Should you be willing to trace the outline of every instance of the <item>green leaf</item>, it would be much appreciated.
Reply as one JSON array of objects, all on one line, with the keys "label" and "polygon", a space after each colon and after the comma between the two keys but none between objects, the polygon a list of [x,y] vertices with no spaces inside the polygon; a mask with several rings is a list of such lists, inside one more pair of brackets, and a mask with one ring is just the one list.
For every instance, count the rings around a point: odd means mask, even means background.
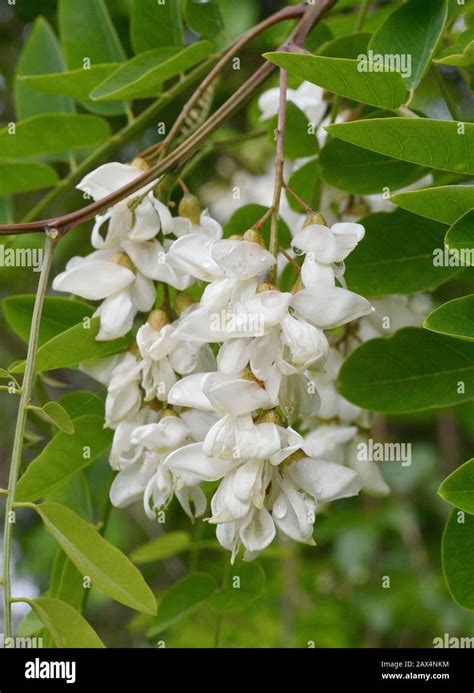
[{"label": "green leaf", "polygon": [[161,90],[163,82],[185,71],[207,57],[212,49],[212,44],[207,41],[199,41],[183,49],[179,48],[160,48],[140,54],[120,67],[91,93],[91,98],[96,101],[124,98],[142,98],[155,95]]},{"label": "green leaf", "polygon": [[242,563],[233,569],[231,578],[236,587],[224,588],[212,595],[209,601],[210,605],[218,612],[223,613],[236,609],[240,609],[244,608],[262,595],[265,587],[265,574],[261,566],[255,562],[247,563]]},{"label": "green leaf", "polygon": [[14,87],[16,115],[18,120],[22,120],[38,114],[49,113],[55,113],[74,110],[74,105],[70,100],[56,96],[45,95],[39,92],[32,86],[26,83],[21,79],[23,75],[41,75],[62,72],[64,64],[60,46],[54,33],[47,21],[42,17],[38,17],[33,24],[31,31],[23,47],[17,63]]},{"label": "green leaf", "polygon": [[361,32],[339,37],[335,39],[326,42],[317,50],[317,54],[329,57],[353,59],[357,59],[359,55],[367,51],[369,41],[371,37],[371,33],[363,33]]},{"label": "green leaf", "polygon": [[[125,60],[126,56],[110,17],[104,0],[82,0],[78,4],[77,0],[59,0],[58,7],[58,18],[59,32],[68,70],[83,68],[85,64],[92,66],[108,63],[119,63]],[[126,111],[124,102],[99,104],[87,99],[82,101],[82,105],[92,112],[104,115],[117,115]]]},{"label": "green leaf", "polygon": [[449,301],[440,306],[431,313],[425,320],[424,327],[434,332],[469,341],[474,341],[474,294]]},{"label": "green leaf", "polygon": [[101,648],[106,647],[94,630],[78,611],[67,603],[58,599],[46,597],[42,597],[34,600],[25,600],[36,613],[52,636],[57,648]]},{"label": "green leaf", "polygon": [[58,401],[71,417],[73,419],[77,418],[85,414],[94,415],[104,417],[104,403],[97,394],[86,391],[72,391],[61,396]]},{"label": "green leaf", "polygon": [[436,57],[433,62],[435,63],[458,67],[468,67],[474,64],[474,33],[471,26],[459,36],[458,36],[452,45],[446,48],[440,53]]},{"label": "green leaf", "polygon": [[474,174],[474,159],[470,154],[474,146],[474,124],[465,123],[461,131],[457,122],[416,118],[376,118],[332,125],[326,128],[331,135],[350,143],[393,158],[432,168],[468,175]]},{"label": "green leaf", "polygon": [[48,595],[66,602],[75,608],[80,610],[83,603],[85,589],[83,583],[82,577],[74,565],[60,548],[58,552],[52,568]]},{"label": "green leaf", "polygon": [[405,78],[406,86],[411,90],[418,86],[427,70],[443,31],[447,16],[447,5],[446,0],[409,0],[394,12],[390,16],[379,28],[373,36],[368,49],[380,55],[410,56],[411,62],[409,73]]},{"label": "green leaf", "polygon": [[0,159],[0,195],[12,195],[46,188],[54,186],[58,179],[58,175],[54,169],[46,164],[38,162],[27,162],[3,159]]},{"label": "green leaf", "polygon": [[59,504],[47,502],[36,507],[47,528],[55,538],[81,574],[89,576],[93,587],[97,587],[114,600],[138,611],[150,614],[156,613],[156,602],[153,594],[138,570],[123,553],[107,541],[87,522],[66,507]]},{"label": "green leaf", "polygon": [[110,447],[112,440],[112,433],[109,429],[105,429],[103,418],[99,416],[86,414],[74,420],[75,431],[72,436],[61,432],[55,435],[38,456],[28,466],[18,483],[17,490],[17,500],[26,501],[36,500],[51,492],[90,464],[101,454]]},{"label": "green leaf", "polygon": [[172,46],[179,46],[183,44],[183,31],[180,13],[180,7],[178,2],[171,2],[159,3],[154,0],[132,0],[131,19],[130,29],[132,46],[135,53],[142,53],[159,47]]},{"label": "green leaf", "polygon": [[48,94],[62,95],[71,97],[79,100],[88,98],[91,91],[94,89],[120,67],[118,63],[92,65],[89,70],[82,68],[66,72],[35,76],[27,76],[19,78],[19,83],[27,85],[35,89]]},{"label": "green leaf", "polygon": [[214,578],[210,575],[203,573],[193,573],[186,576],[171,586],[165,593],[159,604],[158,612],[158,616],[155,622],[147,633],[147,637],[154,637],[187,616],[204,603],[215,591],[217,587]]},{"label": "green leaf", "polygon": [[[321,196],[321,186],[320,169],[318,160],[314,159],[301,166],[292,173],[288,181],[289,188],[294,192],[308,205],[313,209],[318,209]],[[289,206],[294,210],[300,213],[304,212],[303,208],[292,195],[287,192],[286,195]]]},{"label": "green leaf", "polygon": [[372,72],[368,64],[369,71],[365,72],[358,71],[359,62],[355,60],[300,54],[278,53],[267,53],[263,56],[278,66],[287,69],[290,73],[341,96],[374,106],[391,110],[397,109],[405,101],[406,89],[402,77],[397,72]]},{"label": "green leaf", "polygon": [[[57,335],[41,346],[37,353],[35,365],[36,372],[48,371],[54,369],[72,367],[82,362],[114,354],[126,349],[130,343],[131,338],[130,334],[118,339],[109,341],[99,341],[95,340],[100,328],[100,318],[93,318],[90,322],[90,328],[86,327],[84,323],[80,323]],[[12,373],[24,373],[24,361],[13,366],[11,370]]]},{"label": "green leaf", "polygon": [[93,518],[93,513],[91,493],[88,481],[86,474],[87,468],[73,476],[59,486],[46,494],[43,500],[61,504],[72,510],[86,520],[92,522]]},{"label": "green leaf", "polygon": [[408,186],[428,173],[428,169],[413,165],[404,161],[398,161],[369,150],[335,139],[330,139],[321,152],[320,158],[321,168],[321,176],[325,182],[343,191],[363,195],[381,193],[386,189],[394,190]]},{"label": "green leaf", "polygon": [[417,328],[406,328],[397,332],[393,337],[374,339],[363,344],[350,355],[343,365],[339,375],[338,390],[345,398],[363,408],[382,413],[405,413],[455,405],[474,398],[474,347],[471,343],[453,339]]},{"label": "green leaf", "polygon": [[168,532],[142,545],[133,551],[129,558],[138,565],[159,561],[174,556],[187,549],[191,546],[191,537],[188,532],[180,531]]},{"label": "green leaf", "polygon": [[[285,157],[291,159],[295,159],[313,156],[318,152],[319,148],[318,141],[314,129],[314,125],[310,123],[302,111],[293,102],[288,102],[287,107],[285,129]],[[269,128],[269,134],[272,141],[274,141],[274,134],[277,127],[277,115],[267,121]]]},{"label": "green leaf", "polygon": [[442,541],[442,556],[443,570],[448,588],[455,602],[465,609],[474,610],[474,572],[472,568],[474,561],[474,516],[455,509],[453,509],[450,515],[445,528]]},{"label": "green leaf", "polygon": [[470,210],[453,224],[449,229],[445,238],[445,243],[451,253],[461,259],[463,265],[474,265],[473,259],[474,245],[474,210]]},{"label": "green leaf", "polygon": [[[355,12],[349,12],[347,13],[336,14],[327,18],[326,22],[335,37],[346,35],[357,30],[358,14]],[[382,7],[373,13],[369,13],[364,23],[364,29],[369,32],[374,32],[398,6],[389,4]]]},{"label": "green leaf", "polygon": [[[93,307],[81,301],[73,299],[47,296],[44,302],[40,327],[39,344],[43,344],[70,327],[74,326],[85,317],[91,317],[94,311]],[[3,298],[2,308],[5,319],[10,327],[24,342],[28,343],[35,299],[35,295],[16,295]]]},{"label": "green leaf", "polygon": [[100,143],[108,139],[110,132],[109,124],[101,118],[91,115],[62,113],[53,115],[49,114],[33,116],[16,124],[14,134],[10,132],[8,126],[0,130],[0,149],[3,157],[14,157],[47,156],[77,150]]},{"label": "green leaf", "polygon": [[68,413],[58,402],[52,401],[46,403],[43,407],[38,407],[30,405],[28,408],[34,411],[65,433],[71,435],[74,431],[74,425]]},{"label": "green leaf", "polygon": [[185,20],[189,27],[197,34],[203,37],[212,39],[222,32],[224,28],[223,20],[216,0],[187,0],[185,7]]},{"label": "green leaf", "polygon": [[[262,205],[252,203],[239,208],[232,215],[228,221],[224,226],[224,236],[228,237],[235,234],[242,234],[246,231],[252,228],[255,223],[268,211],[268,208]],[[291,233],[285,221],[280,217],[278,228],[278,237],[282,246],[287,247],[291,246]],[[270,220],[268,218],[260,229],[268,247],[270,232]]]},{"label": "green leaf", "polygon": [[367,297],[374,297],[393,294],[411,294],[433,288],[449,280],[462,270],[458,267],[437,266],[434,262],[434,251],[444,248],[443,243],[447,227],[401,210],[390,213],[374,213],[360,220],[366,231],[363,242],[359,244],[346,260],[346,269],[345,278],[350,289]]},{"label": "green leaf", "polygon": [[474,186],[460,185],[450,185],[424,189],[415,191],[398,193],[390,198],[391,202],[408,211],[449,225],[453,224],[464,214],[474,208]]},{"label": "green leaf", "polygon": [[471,459],[451,473],[441,484],[438,491],[442,498],[452,505],[470,514],[474,514],[474,459]]}]

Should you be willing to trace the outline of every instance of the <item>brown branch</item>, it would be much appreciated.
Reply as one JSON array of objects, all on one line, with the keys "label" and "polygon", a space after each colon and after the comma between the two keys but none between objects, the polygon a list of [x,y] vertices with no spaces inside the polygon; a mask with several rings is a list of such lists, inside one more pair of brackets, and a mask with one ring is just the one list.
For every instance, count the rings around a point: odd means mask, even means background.
[{"label": "brown branch", "polygon": [[[33,222],[4,225],[0,226],[0,235],[20,234],[43,231],[47,229],[56,231],[62,236],[76,226],[89,220],[167,172],[182,164],[197,150],[205,139],[211,134],[247,100],[275,69],[274,64],[266,63],[259,68],[191,137],[143,174],[130,183],[102,199],[73,212],[61,216]],[[334,4],[338,0],[319,0],[316,5],[306,6],[303,17],[284,45],[279,48],[283,51],[291,51],[294,46],[301,46],[310,30]],[[268,18],[258,26],[265,29],[272,25],[268,23],[272,18]],[[273,15],[273,24],[289,16],[280,12],[276,21]],[[229,50],[234,51],[235,46]]]}]

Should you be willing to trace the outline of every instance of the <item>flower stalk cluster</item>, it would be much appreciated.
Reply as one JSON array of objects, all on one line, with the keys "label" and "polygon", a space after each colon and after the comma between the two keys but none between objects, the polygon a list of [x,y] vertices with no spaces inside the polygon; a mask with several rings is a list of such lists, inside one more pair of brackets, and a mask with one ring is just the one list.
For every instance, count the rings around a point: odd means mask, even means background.
[{"label": "flower stalk cluster", "polygon": [[[291,292],[278,289],[277,258],[269,250],[259,229],[242,229],[242,234],[224,239],[221,226],[190,193],[184,193],[175,217],[159,198],[159,180],[154,182],[97,217],[92,232],[93,252],[82,258],[74,257],[54,280],[53,289],[100,302],[95,314],[101,322],[97,340],[112,340],[136,330],[135,338],[127,352],[82,365],[83,370],[107,387],[104,424],[115,431],[109,463],[117,472],[109,497],[118,508],[140,500],[151,519],[164,510],[174,496],[192,519],[203,516],[216,527],[217,539],[234,557],[242,546],[246,560],[254,558],[272,542],[276,535],[312,545],[317,504],[357,494],[363,484],[356,470],[325,458],[336,438],[348,437],[347,431],[326,436],[328,444],[300,433],[320,414],[333,332],[373,312],[369,301],[344,286],[344,260],[363,238],[365,229],[360,224],[338,223],[329,228],[318,214],[308,214],[301,229],[295,229],[290,255],[302,259],[300,279]],[[131,165],[106,164],[84,178],[78,187],[96,200],[112,195],[116,187],[139,176],[144,162],[135,160]],[[156,306],[158,288],[165,286],[172,299]],[[208,484],[219,482],[206,514]]]}]

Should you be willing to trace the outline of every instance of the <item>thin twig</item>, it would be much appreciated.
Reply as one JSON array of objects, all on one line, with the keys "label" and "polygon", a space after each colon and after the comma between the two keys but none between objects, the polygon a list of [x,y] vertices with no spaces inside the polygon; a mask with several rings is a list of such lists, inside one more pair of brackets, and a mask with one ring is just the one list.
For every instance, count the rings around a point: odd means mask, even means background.
[{"label": "thin twig", "polygon": [[[111,194],[81,209],[63,216],[35,222],[5,225],[0,227],[0,235],[17,234],[42,231],[46,227],[56,229],[61,236],[76,226],[89,220],[167,172],[183,164],[220,125],[236,111],[250,97],[275,69],[274,64],[266,63],[261,67],[198,129],[191,138],[179,146],[154,166],[130,183]],[[304,42],[308,33],[328,9],[334,5],[337,0],[321,0],[316,6],[308,6],[302,19],[288,40],[279,50],[290,51],[300,41]]]},{"label": "thin twig", "polygon": [[15,507],[21,507],[14,503],[17,480],[21,464],[23,443],[28,407],[31,395],[42,310],[50,272],[55,242],[46,233],[44,255],[31,324],[25,370],[17,418],[9,476],[7,502],[6,500],[3,545],[3,579],[5,636],[11,638],[11,556],[13,527],[12,516]]},{"label": "thin twig", "polygon": [[[284,69],[280,69],[278,121],[277,119],[276,142],[275,172],[274,192],[272,206],[269,251],[276,257],[278,253],[278,226],[281,196],[283,185],[284,151],[287,95],[287,71]],[[276,270],[276,266],[270,271],[269,282],[274,281]]]}]

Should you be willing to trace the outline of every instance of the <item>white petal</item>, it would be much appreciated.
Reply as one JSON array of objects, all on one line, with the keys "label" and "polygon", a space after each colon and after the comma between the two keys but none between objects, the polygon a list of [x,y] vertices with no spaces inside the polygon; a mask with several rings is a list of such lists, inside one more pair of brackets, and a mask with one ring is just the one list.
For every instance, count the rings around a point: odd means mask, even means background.
[{"label": "white petal", "polygon": [[297,487],[303,490],[315,499],[327,501],[350,497],[358,494],[361,488],[361,482],[356,473],[342,465],[309,458],[304,458],[286,467],[286,471]]},{"label": "white petal", "polygon": [[214,279],[222,277],[222,272],[211,256],[211,247],[212,241],[206,234],[192,233],[176,240],[169,249],[167,257],[168,263],[174,268],[203,281],[211,281]]},{"label": "white petal", "polygon": [[332,265],[321,264],[314,259],[310,253],[305,258],[305,259],[301,268],[301,273],[300,277],[303,284],[306,288],[311,288],[320,284],[325,284],[329,286],[335,286],[335,273]]},{"label": "white petal", "polygon": [[128,184],[144,173],[136,167],[116,162],[111,162],[101,166],[85,176],[76,187],[80,190],[89,194],[95,201],[105,197]]},{"label": "white petal", "polygon": [[266,508],[262,507],[260,510],[256,510],[250,518],[246,522],[242,524],[240,531],[240,536],[242,543],[247,550],[251,552],[257,552],[261,551],[270,545],[274,538],[276,533],[274,521]]},{"label": "white petal", "polygon": [[372,307],[366,299],[359,295],[339,287],[329,287],[325,285],[319,285],[309,289],[304,289],[295,294],[291,304],[294,309],[317,327],[328,329],[348,323],[372,312]]},{"label": "white petal", "polygon": [[168,394],[168,400],[169,404],[199,409],[203,411],[213,412],[214,408],[208,398],[203,391],[203,381],[208,374],[206,373],[197,373],[185,377],[180,380],[173,386]]},{"label": "white petal", "polygon": [[107,341],[119,338],[125,335],[131,330],[136,312],[136,309],[131,299],[129,290],[126,289],[116,294],[111,296],[104,301],[94,313],[94,317],[100,317],[100,330],[96,337],[96,341]]},{"label": "white petal", "polygon": [[271,253],[257,244],[249,241],[239,240],[223,239],[212,244],[211,254],[213,259],[224,273],[226,277],[242,280],[250,279],[268,271],[274,265],[276,261]]},{"label": "white petal", "polygon": [[357,433],[358,427],[350,426],[326,425],[322,425],[310,432],[305,438],[303,449],[309,456],[317,459],[334,450],[338,445],[343,445],[352,439]]},{"label": "white petal", "polygon": [[90,300],[101,300],[123,289],[133,282],[135,278],[134,273],[128,269],[112,262],[104,261],[93,261],[81,264],[58,275],[53,281],[52,288],[57,291],[71,293]]},{"label": "white petal", "polygon": [[237,416],[248,413],[261,407],[268,408],[270,404],[268,394],[264,388],[254,382],[236,378],[222,374],[215,373],[211,373],[206,375],[202,382],[203,392],[217,411]]},{"label": "white petal", "polygon": [[153,307],[157,293],[153,281],[144,276],[139,273],[137,273],[135,281],[130,288],[130,293],[132,301],[136,309],[141,312],[149,312]]},{"label": "white petal", "polygon": [[143,444],[147,449],[158,452],[173,449],[181,445],[185,439],[189,432],[185,424],[180,418],[173,416],[166,416],[157,423],[144,425],[139,427],[134,430],[131,436],[131,441],[133,445]]},{"label": "white petal", "polygon": [[202,489],[198,486],[191,487],[184,487],[175,491],[175,494],[179,502],[186,513],[192,519],[200,517],[204,514],[207,504],[207,499]]},{"label": "white petal", "polygon": [[220,348],[217,359],[218,367],[220,372],[229,375],[238,376],[244,370],[248,363],[250,358],[249,343],[247,339],[240,338],[238,339],[233,339],[223,344]]},{"label": "white petal", "polygon": [[202,443],[194,443],[183,447],[171,453],[166,459],[164,463],[166,467],[185,480],[195,482],[187,485],[193,485],[197,481],[215,481],[220,479],[234,467],[239,463],[234,460],[223,460],[219,458],[210,457],[203,452]]}]

